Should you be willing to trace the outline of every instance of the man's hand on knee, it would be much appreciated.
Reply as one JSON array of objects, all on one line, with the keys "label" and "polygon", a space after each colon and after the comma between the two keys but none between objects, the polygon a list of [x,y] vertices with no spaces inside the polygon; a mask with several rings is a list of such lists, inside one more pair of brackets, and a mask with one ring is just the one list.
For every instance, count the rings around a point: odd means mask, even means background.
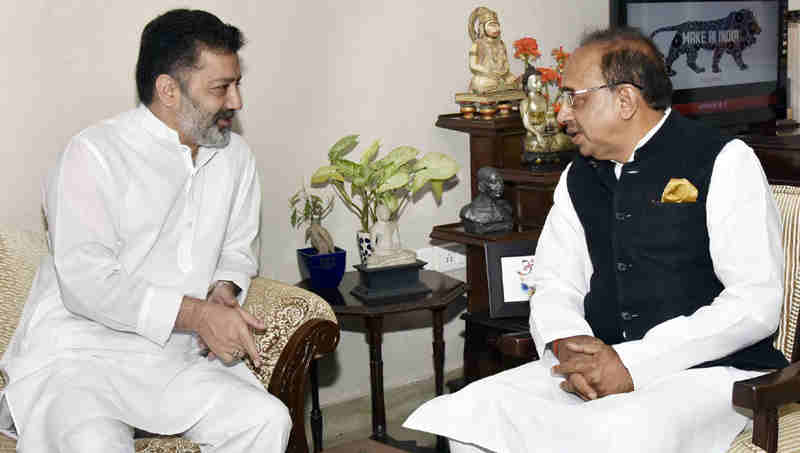
[{"label": "man's hand on knee", "polygon": [[560,388],[566,392],[575,394],[584,400],[591,400],[597,398],[597,393],[589,384],[584,377],[584,376],[579,373],[574,373],[567,376],[565,380],[560,383]]},{"label": "man's hand on knee", "polygon": [[[240,306],[236,297],[234,284],[227,281],[218,281],[210,287],[206,300],[213,303],[216,303],[235,308]],[[209,351],[207,357],[210,361],[216,358],[216,354],[208,348],[208,346],[201,337],[199,341],[201,348]]]},{"label": "man's hand on knee", "polygon": [[243,358],[245,354],[250,356],[255,366],[259,367],[261,363],[255,344],[251,329],[261,330],[265,329],[263,323],[242,308],[230,306],[198,299],[185,298],[176,324],[177,328],[196,332],[214,355],[227,363]]},{"label": "man's hand on knee", "polygon": [[[598,340],[597,342],[588,342],[581,344],[570,342],[562,346],[574,354],[568,361],[562,361],[553,367],[553,373],[570,377],[577,372],[597,394],[593,398],[589,393],[580,392],[590,399],[594,399],[612,394],[629,392],[634,390],[633,381],[628,371],[613,348]],[[569,379],[570,384],[575,388],[575,384]]]},{"label": "man's hand on knee", "polygon": [[557,351],[554,347],[554,354],[559,361],[560,362],[568,361],[577,356],[581,355],[582,353],[576,351],[572,348],[567,347],[568,344],[579,345],[595,344],[598,343],[602,344],[602,341],[595,337],[587,335],[580,335],[576,336],[567,337],[556,340],[558,344]]}]

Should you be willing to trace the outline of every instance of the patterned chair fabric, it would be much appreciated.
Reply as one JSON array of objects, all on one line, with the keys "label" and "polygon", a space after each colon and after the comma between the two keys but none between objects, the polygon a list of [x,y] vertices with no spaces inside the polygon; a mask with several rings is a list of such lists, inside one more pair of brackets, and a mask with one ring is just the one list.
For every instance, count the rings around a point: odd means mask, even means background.
[{"label": "patterned chair fabric", "polygon": [[[252,282],[244,306],[246,310],[263,320],[268,327],[264,333],[255,335],[256,345],[263,362],[262,367],[256,371],[248,358],[247,365],[259,378],[267,389],[279,357],[294,332],[308,320],[321,319],[336,322],[336,318],[330,306],[321,298],[308,291],[276,281],[256,276]],[[18,323],[40,260],[48,251],[45,234],[23,231],[0,226],[0,354],[4,353]],[[200,453],[200,448],[188,440],[178,437],[156,436],[135,440],[136,453]],[[0,453],[15,452],[16,441],[0,434]],[[0,389],[5,387],[5,380],[0,378]]]},{"label": "patterned chair fabric", "polygon": [[[800,310],[800,187],[779,185],[772,185],[772,192],[781,216],[783,227],[783,243],[785,259],[784,292],[782,316],[775,342],[775,347],[781,350],[790,362],[792,356],[797,325],[798,314]],[[800,452],[800,404],[792,403],[779,408],[778,453]],[[747,427],[734,441],[727,453],[761,453],[765,451],[752,443],[752,427]]]}]

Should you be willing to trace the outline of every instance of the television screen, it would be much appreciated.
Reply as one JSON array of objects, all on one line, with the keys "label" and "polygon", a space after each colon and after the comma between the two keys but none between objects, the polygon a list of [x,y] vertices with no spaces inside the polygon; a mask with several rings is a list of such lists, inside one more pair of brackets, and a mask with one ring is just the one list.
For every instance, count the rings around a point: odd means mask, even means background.
[{"label": "television screen", "polygon": [[695,1],[664,0],[658,1],[612,0],[612,23],[637,27],[652,38],[662,53],[675,90],[672,107],[687,115],[721,126],[746,128],[748,124],[768,121],[785,117],[785,61],[781,62],[782,16],[785,10],[785,2],[777,0]]}]

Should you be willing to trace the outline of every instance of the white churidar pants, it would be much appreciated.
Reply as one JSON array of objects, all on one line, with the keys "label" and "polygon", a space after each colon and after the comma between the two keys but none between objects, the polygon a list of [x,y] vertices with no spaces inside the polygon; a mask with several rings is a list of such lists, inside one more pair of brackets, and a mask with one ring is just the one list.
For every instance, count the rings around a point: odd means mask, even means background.
[{"label": "white churidar pants", "polygon": [[5,393],[18,433],[18,450],[22,452],[99,453],[134,453],[133,427],[157,434],[180,434],[198,444],[204,453],[285,452],[292,423],[288,411],[281,401],[268,393],[242,362],[229,367],[216,360],[209,361],[201,357],[186,362],[158,359],[133,353],[125,357],[94,356],[56,360],[46,367],[10,386]]},{"label": "white churidar pants", "polygon": [[558,388],[563,377],[551,375],[550,369],[557,361],[548,350],[543,359],[477,381],[456,393],[435,398],[419,407],[404,423],[404,427],[449,437],[453,453],[482,452],[515,453],[583,453],[588,451],[623,453],[725,453],[732,441],[748,422],[748,417],[734,408],[731,403],[732,385],[735,381],[756,376],[763,373],[724,367],[687,370],[664,378],[643,389],[586,402]]}]

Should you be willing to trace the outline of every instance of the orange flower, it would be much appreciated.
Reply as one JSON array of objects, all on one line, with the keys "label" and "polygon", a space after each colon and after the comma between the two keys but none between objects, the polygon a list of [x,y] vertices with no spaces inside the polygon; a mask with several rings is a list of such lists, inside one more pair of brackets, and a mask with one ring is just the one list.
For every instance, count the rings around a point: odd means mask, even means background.
[{"label": "orange flower", "polygon": [[563,65],[569,57],[571,55],[568,53],[563,51],[563,46],[561,46],[557,49],[553,49],[551,52],[551,56],[553,56],[559,65],[559,66],[563,66]]},{"label": "orange flower", "polygon": [[535,68],[541,73],[541,79],[543,83],[548,84],[560,84],[561,80],[561,75],[555,70],[551,68],[544,67]]},{"label": "orange flower", "polygon": [[557,115],[559,112],[561,108],[561,104],[560,102],[556,102],[553,106],[553,112]]},{"label": "orange flower", "polygon": [[541,54],[538,49],[538,43],[534,38],[528,37],[524,37],[514,42],[513,45],[515,49],[514,57],[520,59],[528,60],[529,57],[534,60],[539,58]]}]

